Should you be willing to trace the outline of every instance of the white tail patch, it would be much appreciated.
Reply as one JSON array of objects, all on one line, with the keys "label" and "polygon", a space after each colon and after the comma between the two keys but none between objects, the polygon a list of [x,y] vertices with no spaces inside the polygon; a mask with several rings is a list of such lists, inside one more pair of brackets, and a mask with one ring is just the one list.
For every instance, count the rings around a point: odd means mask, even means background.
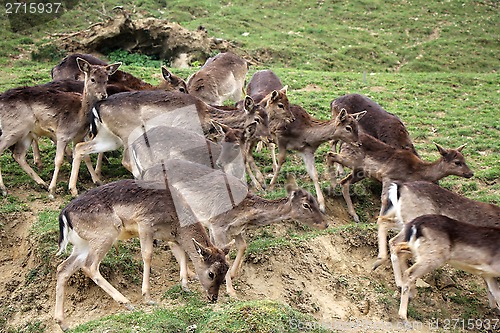
[{"label": "white tail patch", "polygon": [[392,183],[389,187],[388,194],[388,198],[392,204],[395,211],[396,216],[397,220],[401,223],[403,222],[402,220],[401,207],[400,203],[398,199],[398,184],[396,183]]},{"label": "white tail patch", "polygon": [[59,245],[59,249],[57,253],[56,252],[56,256],[58,256],[66,252],[66,249],[68,244],[69,238],[68,240],[69,227],[67,219],[65,214],[63,214],[62,217],[63,224],[62,229],[62,239]]}]

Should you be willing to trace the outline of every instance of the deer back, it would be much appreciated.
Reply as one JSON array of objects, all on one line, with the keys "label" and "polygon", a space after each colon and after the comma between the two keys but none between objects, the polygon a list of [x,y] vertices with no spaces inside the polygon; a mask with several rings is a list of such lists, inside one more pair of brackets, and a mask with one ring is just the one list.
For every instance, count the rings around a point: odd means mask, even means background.
[{"label": "deer back", "polygon": [[260,103],[264,97],[271,93],[274,90],[280,90],[284,87],[281,81],[277,75],[273,71],[269,70],[261,70],[254,73],[251,78],[247,86],[247,95],[251,96],[254,99],[255,103]]},{"label": "deer back", "polygon": [[353,114],[366,110],[366,114],[359,121],[359,125],[362,130],[368,134],[395,148],[408,150],[418,156],[408,132],[402,121],[398,117],[393,114],[388,112],[375,102],[367,97],[359,94],[349,94],[340,97],[331,102],[331,108],[332,116],[336,116],[344,108],[348,113]]}]

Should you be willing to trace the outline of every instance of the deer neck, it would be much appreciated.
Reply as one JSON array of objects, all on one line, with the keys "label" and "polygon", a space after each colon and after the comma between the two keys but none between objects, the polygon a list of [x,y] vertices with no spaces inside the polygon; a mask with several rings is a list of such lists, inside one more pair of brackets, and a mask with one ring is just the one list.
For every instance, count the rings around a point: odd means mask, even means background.
[{"label": "deer neck", "polygon": [[79,114],[80,118],[86,118],[89,113],[90,113],[92,108],[94,105],[99,99],[94,95],[89,93],[85,87],[84,89],[82,99],[80,112]]},{"label": "deer neck", "polygon": [[411,176],[416,179],[421,180],[432,182],[438,181],[442,178],[447,176],[448,174],[445,169],[445,164],[442,158],[441,158],[436,161],[432,162],[428,162],[420,160],[418,170],[413,171]]},{"label": "deer neck", "polygon": [[206,247],[214,246],[210,241],[207,233],[203,226],[198,222],[187,226],[181,227],[177,230],[177,235],[176,240],[192,261],[196,271],[198,271],[202,267],[203,259],[197,251],[192,240],[193,238],[202,245]]},{"label": "deer neck", "polygon": [[311,125],[305,128],[305,135],[309,138],[319,143],[335,139],[336,137],[336,129],[337,127],[336,120],[334,119],[326,121],[317,119],[312,119]]},{"label": "deer neck", "polygon": [[284,198],[272,200],[260,198],[260,197],[255,196],[250,198],[250,202],[246,209],[250,209],[247,220],[249,225],[258,226],[264,226],[269,225],[276,222],[284,219],[288,219],[291,211],[291,205],[288,204],[288,198]]}]

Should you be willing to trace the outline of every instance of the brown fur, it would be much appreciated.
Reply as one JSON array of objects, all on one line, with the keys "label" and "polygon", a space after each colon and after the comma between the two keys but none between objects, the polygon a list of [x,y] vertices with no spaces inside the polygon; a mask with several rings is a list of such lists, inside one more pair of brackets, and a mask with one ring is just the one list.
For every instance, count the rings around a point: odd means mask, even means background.
[{"label": "brown fur", "polygon": [[73,253],[57,267],[57,276],[55,318],[63,330],[68,328],[64,318],[64,301],[65,285],[73,273],[80,269],[115,300],[129,309],[133,309],[129,300],[107,282],[99,273],[99,264],[116,240],[139,236],[144,265],[142,290],[145,301],[151,302],[149,290],[149,278],[154,238],[169,241],[173,251],[181,266],[181,274],[184,288],[187,288],[187,265],[184,257],[186,252],[192,260],[201,283],[211,301],[217,300],[220,285],[223,281],[229,266],[224,256],[228,253],[213,246],[203,226],[198,222],[185,226],[180,225],[170,191],[166,189],[158,189],[157,183],[128,180],[121,180],[91,190],[75,199],[62,210],[60,217],[60,230],[59,253],[63,252],[68,241],[73,242]]},{"label": "brown fur", "polygon": [[500,291],[495,277],[500,277],[500,248],[497,243],[500,238],[500,228],[484,227],[462,222],[442,215],[422,215],[406,224],[403,231],[405,243],[398,243],[395,248],[395,254],[401,261],[406,260],[407,254],[402,250],[406,247],[410,248],[416,262],[409,268],[404,271],[402,282],[399,315],[402,319],[407,320],[407,310],[410,294],[414,294],[415,288],[414,284],[417,279],[447,263],[471,273],[483,277],[487,285],[490,306],[500,309]]}]

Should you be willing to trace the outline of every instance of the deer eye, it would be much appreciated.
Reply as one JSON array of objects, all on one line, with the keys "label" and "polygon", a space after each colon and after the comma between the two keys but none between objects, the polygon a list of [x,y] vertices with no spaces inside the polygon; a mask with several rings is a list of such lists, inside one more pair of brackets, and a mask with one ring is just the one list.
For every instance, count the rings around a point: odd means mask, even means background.
[{"label": "deer eye", "polygon": [[234,144],[233,149],[235,150],[239,150],[240,149],[240,145],[238,144]]},{"label": "deer eye", "polygon": [[180,87],[179,90],[181,93],[186,93],[186,90],[182,87]]},{"label": "deer eye", "polygon": [[89,80],[93,83],[94,83],[97,81],[93,78],[92,78]]},{"label": "deer eye", "polygon": [[302,205],[304,209],[306,209],[311,210],[311,206],[307,203],[303,203]]},{"label": "deer eye", "polygon": [[350,126],[346,126],[346,131],[348,132],[352,132],[352,127]]},{"label": "deer eye", "polygon": [[215,276],[213,272],[209,272],[208,275],[211,280],[213,280]]},{"label": "deer eye", "polygon": [[259,123],[261,123],[261,120],[259,118],[256,118],[255,117],[254,122]]},{"label": "deer eye", "polygon": [[283,103],[279,103],[277,104],[279,108],[284,109],[284,104]]},{"label": "deer eye", "polygon": [[462,162],[460,161],[456,161],[454,162],[456,166],[461,166],[462,164]]}]

